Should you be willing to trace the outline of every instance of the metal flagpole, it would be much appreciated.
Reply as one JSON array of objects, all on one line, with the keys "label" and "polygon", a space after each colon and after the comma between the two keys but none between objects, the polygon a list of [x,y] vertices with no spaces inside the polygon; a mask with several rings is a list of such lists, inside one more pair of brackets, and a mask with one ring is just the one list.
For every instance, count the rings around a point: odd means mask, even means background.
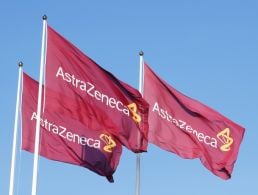
[{"label": "metal flagpole", "polygon": [[18,65],[19,67],[18,84],[17,90],[16,107],[15,115],[14,130],[13,140],[12,151],[11,167],[10,174],[9,194],[9,195],[13,195],[14,193],[14,181],[15,167],[16,157],[17,141],[18,123],[19,114],[20,102],[20,97],[21,81],[22,69],[23,63],[21,62],[20,61]]},{"label": "metal flagpole", "polygon": [[143,67],[144,59],[143,58],[144,52],[142,51],[139,52],[140,58],[140,64],[139,79],[139,90],[142,95],[143,95]]},{"label": "metal flagpole", "polygon": [[[136,195],[140,195],[140,159],[141,155],[139,152],[136,156]],[[139,75],[139,90],[142,95],[143,93],[143,55],[144,55],[143,51],[141,51],[139,52],[140,58],[140,63],[139,70],[140,68]]]},{"label": "metal flagpole", "polygon": [[37,113],[36,128],[35,142],[34,149],[34,158],[33,169],[32,188],[32,195],[36,195],[37,193],[37,186],[38,168],[39,152],[40,132],[40,122],[42,98],[42,90],[43,76],[43,72],[45,63],[45,59],[46,51],[45,42],[47,22],[47,17],[45,14],[43,17],[43,25],[42,42],[41,53],[40,72],[39,82],[38,95]]}]

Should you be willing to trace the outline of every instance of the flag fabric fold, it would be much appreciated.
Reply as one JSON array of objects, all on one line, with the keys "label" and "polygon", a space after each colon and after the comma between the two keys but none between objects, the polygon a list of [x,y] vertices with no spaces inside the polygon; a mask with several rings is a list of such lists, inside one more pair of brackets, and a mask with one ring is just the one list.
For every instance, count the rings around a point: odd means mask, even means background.
[{"label": "flag fabric fold", "polygon": [[160,78],[151,70],[149,66],[145,62],[144,69],[144,97],[150,105],[149,118],[149,141],[163,149],[174,153],[183,158],[193,159],[194,158],[200,158],[202,164],[214,174],[223,179],[230,179],[233,170],[234,164],[237,159],[239,148],[243,138],[244,132],[244,128],[224,116],[211,108],[203,104],[198,101],[186,96],[175,89]]},{"label": "flag fabric fold", "polygon": [[[46,89],[47,92],[46,97],[48,101],[48,105],[44,108],[44,112],[41,114],[40,125],[40,149],[39,154],[48,159],[81,166],[89,169],[98,174],[107,178],[111,182],[113,182],[113,175],[118,165],[122,151],[122,145],[108,132],[104,130],[92,130],[85,125],[84,123],[77,120],[77,118],[72,118],[71,113],[75,107],[71,106],[75,103],[66,98],[58,99],[61,95],[50,89]],[[25,73],[23,73],[22,111],[22,149],[34,153],[35,130],[37,117],[36,109],[37,110],[38,83]],[[70,112],[70,115],[63,113]],[[64,103],[65,107],[61,104]]]},{"label": "flag fabric fold", "polygon": [[[105,130],[111,134],[125,146],[133,152],[142,152],[147,150],[148,138],[148,104],[142,97],[138,90],[119,80],[109,72],[104,69],[59,34],[52,28],[48,25],[47,30],[47,46],[46,69],[46,86],[50,89],[59,93],[58,99],[62,101],[71,100],[75,109],[71,110],[66,110],[64,113],[72,116],[75,120],[79,120],[90,129],[97,130]],[[46,107],[49,101],[46,98]]]}]

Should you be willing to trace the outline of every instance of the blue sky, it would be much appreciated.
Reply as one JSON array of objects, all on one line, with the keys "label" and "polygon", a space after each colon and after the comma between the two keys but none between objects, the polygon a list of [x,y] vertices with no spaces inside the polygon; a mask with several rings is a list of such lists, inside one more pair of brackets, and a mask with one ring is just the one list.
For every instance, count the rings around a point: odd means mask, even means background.
[{"label": "blue sky", "polygon": [[[1,89],[0,102],[0,194],[8,194],[13,130],[18,73],[18,63],[21,59],[24,64],[24,70],[36,79],[39,77],[39,70],[42,28],[42,16],[47,13],[48,19],[48,24],[69,40],[103,67],[114,74],[120,79],[138,88],[139,51],[144,50],[146,61],[158,75],[183,93],[204,103],[215,109],[246,128],[246,132],[232,176],[230,180],[224,181],[210,173],[201,163],[199,159],[191,160],[185,160],[150,144],[148,153],[143,154],[141,160],[141,195],[168,194],[187,195],[185,194],[202,195],[254,194],[258,193],[258,161],[257,152],[258,122],[257,118],[258,114],[258,22],[258,1],[252,0],[219,0],[215,1],[199,0],[192,1],[188,0],[177,1],[167,0],[159,1],[135,0],[127,1],[123,0],[117,1],[85,1],[53,1],[47,0],[39,2],[29,0],[23,1],[2,2],[0,9],[0,52],[1,71],[0,82]],[[114,176],[115,184],[110,184],[105,179],[86,169],[68,164],[60,163],[40,158],[38,195],[49,195],[53,194],[72,195],[98,194],[129,195],[135,194],[135,154],[124,148],[123,154],[117,170]],[[16,194],[25,195],[30,194],[31,186],[33,155],[23,151],[19,151],[17,165],[15,189]]]}]

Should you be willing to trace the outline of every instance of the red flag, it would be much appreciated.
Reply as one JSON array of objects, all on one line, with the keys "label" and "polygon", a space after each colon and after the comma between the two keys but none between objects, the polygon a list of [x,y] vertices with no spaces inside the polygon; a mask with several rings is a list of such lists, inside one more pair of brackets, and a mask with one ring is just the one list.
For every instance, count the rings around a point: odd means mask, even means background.
[{"label": "red flag", "polygon": [[149,122],[149,141],[163,149],[175,153],[184,158],[200,158],[201,161],[206,168],[216,175],[224,179],[229,179],[233,170],[233,167],[237,157],[239,149],[244,133],[244,128],[235,123],[209,107],[199,102],[184,95],[169,85],[159,77],[145,64],[144,71],[144,97],[150,105]]},{"label": "red flag", "polygon": [[60,93],[60,100],[64,95],[76,102],[75,106],[80,109],[78,113],[77,110],[73,110],[73,117],[78,120],[82,121],[89,129],[100,130],[105,130],[113,135],[124,145],[129,149],[135,152],[139,152],[146,151],[148,142],[147,138],[148,128],[148,105],[137,90],[119,80],[110,73],[103,69],[91,59],[51,28],[48,25],[47,32],[47,50],[46,73],[46,86]]},{"label": "red flag", "polygon": [[[91,130],[84,124],[75,119],[74,119],[67,115],[63,115],[63,113],[73,109],[71,102],[65,98],[60,102],[56,97],[58,97],[57,93],[47,88],[47,93],[48,105],[56,105],[53,107],[46,106],[41,116],[40,123],[41,127],[40,150],[40,155],[52,160],[78,165],[89,169],[102,176],[106,176],[109,181],[113,182],[113,175],[119,162],[122,151],[122,146],[117,140],[106,131],[102,130]],[[38,83],[34,80],[24,73],[23,76],[22,113],[22,149],[34,153],[34,146],[36,122],[37,115],[36,110],[37,109]],[[65,108],[59,103],[63,103],[67,106]]]}]

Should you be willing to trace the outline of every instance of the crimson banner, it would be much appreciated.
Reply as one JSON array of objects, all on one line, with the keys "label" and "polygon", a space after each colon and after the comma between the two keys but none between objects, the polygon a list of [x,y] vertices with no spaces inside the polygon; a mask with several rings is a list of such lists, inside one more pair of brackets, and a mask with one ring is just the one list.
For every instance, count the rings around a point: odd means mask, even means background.
[{"label": "crimson banner", "polygon": [[[105,70],[78,49],[49,26],[47,27],[47,47],[46,70],[46,86],[60,94],[59,99],[66,98],[71,100],[75,108],[70,111],[73,113],[63,113],[71,115],[75,119],[80,121],[90,129],[97,130],[104,130],[115,136],[123,145],[134,152],[142,152],[147,150],[148,139],[148,105],[139,92],[127,84],[119,80],[109,72]],[[46,98],[46,105],[49,103]]]},{"label": "crimson banner", "polygon": [[163,149],[177,154],[182,157],[191,159],[199,157],[204,166],[216,175],[224,179],[229,179],[233,170],[234,164],[237,158],[239,148],[243,138],[245,129],[211,108],[195,100],[184,95],[169,85],[159,77],[145,64],[144,69],[144,97],[150,105],[149,120],[149,141]]},{"label": "crimson banner", "polygon": [[[75,108],[70,100],[65,98],[59,100],[60,95],[47,88],[47,94],[48,106],[45,107],[40,120],[40,155],[46,158],[57,161],[68,163],[85,167],[102,176],[106,176],[109,181],[113,182],[113,175],[118,165],[122,151],[122,145],[108,132],[104,130],[91,130],[88,126],[67,114],[62,114],[73,110]],[[34,153],[35,130],[36,128],[37,112],[38,83],[23,72],[22,114],[22,149]],[[61,104],[64,103],[65,107]]]}]

